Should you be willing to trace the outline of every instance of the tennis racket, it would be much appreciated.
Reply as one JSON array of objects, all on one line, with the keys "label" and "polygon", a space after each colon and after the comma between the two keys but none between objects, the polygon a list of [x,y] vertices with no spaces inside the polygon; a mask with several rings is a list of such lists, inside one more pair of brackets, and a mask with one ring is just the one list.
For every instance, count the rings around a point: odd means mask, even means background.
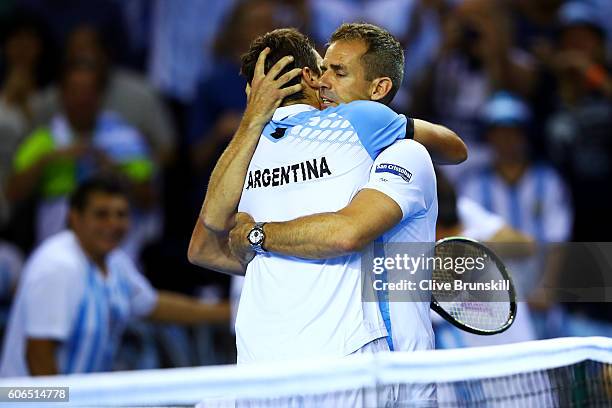
[{"label": "tennis racket", "polygon": [[[435,256],[443,261],[436,263],[432,275],[432,282],[436,282],[432,290],[431,308],[447,321],[462,330],[479,335],[493,335],[507,330],[513,324],[516,314],[516,295],[512,281],[503,263],[495,253],[484,245],[474,240],[462,237],[452,237],[437,241],[435,248]],[[466,259],[473,259],[468,265],[472,267],[467,269]]]}]

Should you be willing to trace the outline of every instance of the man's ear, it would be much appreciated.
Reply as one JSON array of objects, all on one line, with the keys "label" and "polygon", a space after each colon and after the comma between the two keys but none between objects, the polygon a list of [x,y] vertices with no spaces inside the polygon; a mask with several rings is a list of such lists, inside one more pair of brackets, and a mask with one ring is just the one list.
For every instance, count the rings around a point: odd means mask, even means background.
[{"label": "man's ear", "polygon": [[302,79],[310,88],[317,89],[319,88],[319,77],[313,70],[308,67],[304,67],[302,70]]},{"label": "man's ear", "polygon": [[374,101],[378,101],[384,98],[391,90],[393,86],[392,80],[388,77],[380,77],[373,80],[371,85],[370,92],[370,99]]}]

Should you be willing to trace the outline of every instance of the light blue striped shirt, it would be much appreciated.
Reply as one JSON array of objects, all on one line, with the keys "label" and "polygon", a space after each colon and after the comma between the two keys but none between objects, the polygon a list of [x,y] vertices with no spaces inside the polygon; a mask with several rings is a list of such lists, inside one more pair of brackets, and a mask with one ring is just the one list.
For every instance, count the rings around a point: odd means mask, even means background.
[{"label": "light blue striped shirt", "polygon": [[535,164],[530,167],[515,185],[511,185],[506,182],[492,169],[487,169],[468,179],[463,185],[462,193],[480,204],[489,211],[500,215],[512,227],[535,238],[538,242],[563,242],[570,238],[572,223],[572,207],[569,195],[564,182],[552,167],[542,164]]},{"label": "light blue striped shirt", "polygon": [[85,256],[73,231],[64,231],[46,240],[33,254],[26,264],[11,313],[4,343],[0,372],[1,376],[21,376],[29,374],[25,357],[27,338],[53,339],[58,341],[57,366],[61,374],[107,371],[112,369],[113,360],[126,324],[130,318],[146,315],[151,312],[157,301],[156,291],[136,269],[129,257],[122,250],[116,250],[107,256],[107,275],[103,273]]}]

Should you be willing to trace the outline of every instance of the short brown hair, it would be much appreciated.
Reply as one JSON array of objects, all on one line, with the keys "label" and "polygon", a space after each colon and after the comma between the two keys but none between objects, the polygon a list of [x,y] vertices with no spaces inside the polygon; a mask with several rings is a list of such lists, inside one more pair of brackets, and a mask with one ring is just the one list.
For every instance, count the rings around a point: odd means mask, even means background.
[{"label": "short brown hair", "polygon": [[79,212],[83,212],[89,204],[89,200],[92,195],[96,193],[102,193],[115,196],[120,196],[129,201],[129,194],[123,179],[118,177],[103,173],[98,173],[87,179],[77,186],[76,190],[71,194],[69,202],[70,208]]},{"label": "short brown hair", "polygon": [[[271,52],[267,55],[264,68],[264,72],[268,72],[275,63],[285,56],[290,55],[294,57],[293,62],[289,64],[280,72],[279,76],[295,68],[301,68],[308,67],[318,73],[319,71],[318,63],[313,44],[308,37],[293,28],[284,28],[271,31],[257,38],[252,42],[248,52],[241,56],[241,73],[250,85],[253,78],[256,63],[260,53],[268,46]],[[284,98],[283,103],[290,101],[297,101],[303,99],[304,95],[303,90]],[[292,86],[300,83],[301,78],[299,76],[288,82],[285,86]]]},{"label": "short brown hair", "polygon": [[346,41],[361,40],[365,43],[367,49],[362,58],[363,65],[367,81],[380,77],[389,77],[392,82],[392,87],[390,91],[380,102],[388,105],[393,99],[401,85],[404,73],[404,53],[401,44],[386,30],[373,24],[363,23],[344,23],[331,35],[330,44],[342,40]]}]

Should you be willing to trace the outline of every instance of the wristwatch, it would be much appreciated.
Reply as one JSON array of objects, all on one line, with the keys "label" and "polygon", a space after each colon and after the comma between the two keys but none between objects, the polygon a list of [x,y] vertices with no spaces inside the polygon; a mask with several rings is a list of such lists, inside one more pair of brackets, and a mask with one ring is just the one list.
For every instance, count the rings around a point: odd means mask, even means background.
[{"label": "wristwatch", "polygon": [[265,239],[265,233],[263,229],[265,222],[257,222],[254,226],[250,231],[247,236],[249,242],[252,250],[257,253],[264,253],[268,252],[263,248],[263,246]]}]

